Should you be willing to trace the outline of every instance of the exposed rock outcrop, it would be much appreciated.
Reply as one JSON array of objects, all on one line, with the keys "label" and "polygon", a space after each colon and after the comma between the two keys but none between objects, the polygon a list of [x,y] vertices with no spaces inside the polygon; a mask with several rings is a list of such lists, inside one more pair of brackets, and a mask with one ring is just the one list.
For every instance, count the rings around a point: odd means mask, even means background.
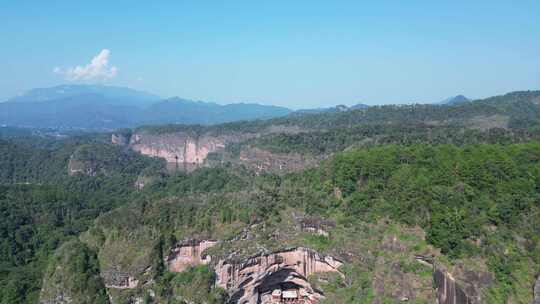
[{"label": "exposed rock outcrop", "polygon": [[297,224],[298,230],[305,232],[313,233],[318,235],[327,236],[329,235],[328,230],[335,227],[335,222],[325,219],[321,217],[305,216],[295,216],[295,220]]},{"label": "exposed rock outcrop", "polygon": [[241,261],[225,260],[220,260],[215,267],[217,278],[217,285],[229,291],[231,295],[231,303],[266,303],[270,298],[273,291],[292,290],[298,293],[299,297],[303,297],[315,303],[324,296],[321,291],[313,289],[307,278],[314,273],[333,272],[341,274],[338,269],[343,263],[329,256],[324,256],[310,249],[301,247],[268,254],[255,256]]},{"label": "exposed rock outcrop", "polygon": [[159,136],[145,135],[135,134],[130,144],[133,150],[137,151],[145,155],[164,158],[167,162],[172,163],[178,162],[179,163],[202,164],[208,153],[225,147],[225,141],[209,138],[196,138],[183,134],[166,134]]},{"label": "exposed rock outcrop", "polygon": [[111,142],[116,145],[122,146],[126,146],[129,145],[131,134],[129,133],[122,133],[118,132],[120,133],[115,133],[111,135]]},{"label": "exposed rock outcrop", "polygon": [[138,284],[139,284],[139,280],[131,276],[127,273],[125,273],[116,269],[109,269],[102,272],[101,275],[104,281],[107,288],[120,289],[132,289],[137,288]]},{"label": "exposed rock outcrop", "polygon": [[[189,130],[165,133],[154,133],[146,131],[140,131],[133,133],[120,132],[112,134],[111,139],[112,143],[117,145],[126,146],[144,155],[162,158],[167,161],[169,169],[177,169],[190,171],[202,166],[214,166],[226,162],[241,164],[256,172],[265,172],[284,173],[301,170],[307,167],[318,164],[321,159],[297,153],[276,153],[256,147],[245,145],[234,153],[225,149],[227,145],[243,142],[270,133],[294,133],[299,131],[294,128],[287,128],[271,127],[259,133],[230,131],[222,133],[207,131],[200,133]],[[208,155],[216,155],[215,159]]]},{"label": "exposed rock outcrop", "polygon": [[90,176],[94,176],[97,174],[98,170],[96,164],[91,161],[87,160],[82,160],[78,159],[73,155],[72,155],[69,160],[68,165],[68,175],[73,176],[79,174]]},{"label": "exposed rock outcrop", "polygon": [[[409,301],[414,302],[420,299],[424,300],[428,303],[435,303],[435,298],[433,295],[433,283],[429,276],[432,272],[433,266],[428,263],[419,262],[416,256],[411,256],[411,247],[415,245],[416,241],[412,238],[408,240],[398,236],[394,231],[384,236],[377,250],[377,256],[374,257],[372,286],[375,299],[375,303],[384,303],[385,299],[392,299],[395,303]],[[424,232],[420,229],[414,228],[410,228],[400,232],[409,235],[414,235],[417,239],[424,239]],[[426,248],[427,251],[423,253],[422,257],[429,254],[429,249]]]},{"label": "exposed rock outcrop", "polygon": [[155,134],[145,133],[136,133],[132,135],[129,142],[129,146],[135,151],[148,156],[164,158],[169,163],[178,165],[179,169],[189,165],[202,165],[205,161],[209,153],[223,151],[227,143],[238,142],[252,137],[256,134],[246,133],[235,133],[220,135],[197,135],[186,132],[178,132],[176,133]]},{"label": "exposed rock outcrop", "polygon": [[[100,275],[109,292],[114,291],[111,295],[114,297],[119,293],[124,292],[128,293],[133,290],[137,290],[152,282],[159,265],[160,267],[161,252],[158,235],[155,231],[144,226],[135,228],[133,222],[137,221],[136,213],[126,208],[118,210],[109,214],[96,224],[96,228],[91,232],[84,234],[81,238],[90,246],[96,250],[100,261],[99,265]],[[129,213],[126,218],[129,223],[123,223],[131,226],[113,230],[107,225],[111,221],[116,221],[119,213]],[[113,301],[115,304],[119,301]]]},{"label": "exposed rock outcrop", "polygon": [[434,280],[437,291],[437,298],[439,304],[470,304],[474,303],[466,294],[463,290],[462,287],[457,284],[455,280],[450,273],[448,273],[441,269],[437,269],[434,273]]},{"label": "exposed rock outcrop", "polygon": [[439,304],[477,304],[482,303],[481,294],[480,290],[488,286],[492,283],[493,279],[492,275],[489,273],[481,271],[474,271],[466,269],[462,264],[458,264],[451,273],[444,269],[440,268],[435,269],[433,276]]},{"label": "exposed rock outcrop", "polygon": [[203,255],[204,250],[214,246],[219,242],[212,240],[204,240],[200,241],[196,240],[187,240],[180,243],[173,248],[171,250],[170,254],[165,258],[165,262],[170,272],[181,272],[192,266],[209,264],[212,258],[208,255]]},{"label": "exposed rock outcrop", "polygon": [[540,304],[540,275],[536,280],[533,289],[533,304]]}]

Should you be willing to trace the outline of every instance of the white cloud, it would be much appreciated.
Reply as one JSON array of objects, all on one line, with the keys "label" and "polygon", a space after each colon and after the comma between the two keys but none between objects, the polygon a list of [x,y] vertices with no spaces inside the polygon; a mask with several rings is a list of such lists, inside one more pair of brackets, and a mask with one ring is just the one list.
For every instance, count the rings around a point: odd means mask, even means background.
[{"label": "white cloud", "polygon": [[116,76],[118,72],[117,67],[113,66],[109,66],[109,57],[111,53],[109,49],[103,49],[100,53],[93,58],[90,63],[84,66],[68,67],[70,68],[63,69],[59,67],[55,67],[53,70],[54,73],[59,74],[66,76],[70,80],[76,81],[79,80],[107,80],[112,78]]}]

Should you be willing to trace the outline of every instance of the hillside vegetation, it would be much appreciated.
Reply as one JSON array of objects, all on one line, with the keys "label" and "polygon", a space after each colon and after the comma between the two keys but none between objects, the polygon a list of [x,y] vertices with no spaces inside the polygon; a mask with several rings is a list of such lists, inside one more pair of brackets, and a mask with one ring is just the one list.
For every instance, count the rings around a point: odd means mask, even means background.
[{"label": "hillside vegetation", "polygon": [[[179,125],[151,126],[118,132],[128,137],[135,132],[158,134],[189,132],[195,136],[241,132],[258,134],[225,147],[229,154],[248,146],[274,152],[318,156],[318,165],[288,174],[275,174],[225,161],[190,172],[166,171],[162,160],[141,155],[124,146],[109,144],[105,135],[91,134],[60,139],[30,135],[3,137],[0,147],[0,303],[168,303],[234,303],[243,294],[253,292],[245,286],[256,283],[259,289],[270,288],[255,280],[229,286],[218,285],[224,264],[239,268],[258,264],[257,257],[267,257],[300,248],[313,257],[324,256],[323,261],[340,261],[338,272],[311,273],[297,280],[324,295],[323,303],[435,303],[441,292],[441,278],[471,303],[533,303],[533,287],[540,274],[540,92],[519,92],[493,98],[447,106],[384,106],[337,113],[310,114],[264,121],[239,122],[207,127]],[[212,258],[179,272],[168,265],[177,248],[194,245],[210,240],[214,245],[200,252]]]}]

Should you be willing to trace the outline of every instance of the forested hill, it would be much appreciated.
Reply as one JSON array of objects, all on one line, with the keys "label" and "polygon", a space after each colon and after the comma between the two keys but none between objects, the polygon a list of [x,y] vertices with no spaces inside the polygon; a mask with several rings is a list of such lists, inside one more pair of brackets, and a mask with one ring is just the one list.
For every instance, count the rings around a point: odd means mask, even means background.
[{"label": "forested hill", "polygon": [[478,100],[468,103],[439,106],[428,104],[374,106],[364,109],[346,112],[317,114],[294,118],[281,118],[272,121],[276,124],[282,124],[295,125],[307,128],[322,128],[347,127],[364,124],[410,124],[421,123],[435,125],[453,124],[458,125],[468,125],[479,128],[498,127],[520,127],[531,126],[537,123],[540,112],[540,91],[526,91],[522,92],[514,92],[499,96]]},{"label": "forested hill", "polygon": [[[371,303],[376,300],[393,303],[407,296],[420,303],[433,303],[446,286],[472,303],[531,303],[533,296],[532,287],[540,270],[539,243],[539,143],[532,142],[525,144],[501,145],[472,144],[460,148],[452,145],[388,145],[339,153],[317,168],[285,176],[259,175],[227,167],[198,170],[188,175],[174,174],[138,192],[130,192],[101,177],[88,177],[87,182],[101,180],[101,186],[91,188],[94,194],[86,196],[84,189],[71,187],[69,192],[34,186],[3,188],[0,200],[9,217],[4,217],[4,232],[13,229],[17,233],[3,242],[16,245],[9,253],[3,265],[5,287],[0,294],[5,303],[35,302],[39,285],[41,303],[62,295],[78,299],[91,299],[97,303],[126,303],[144,298],[150,303],[174,303],[178,297],[196,303],[236,303],[231,294],[253,292],[232,279],[230,289],[223,289],[215,283],[222,264],[235,262],[238,268],[249,264],[257,275],[268,276],[277,281],[287,279],[273,276],[256,258],[297,248],[305,248],[344,264],[339,269],[341,275],[318,274],[302,284],[323,291],[326,303]],[[179,271],[170,260],[181,253],[180,260],[189,258],[180,249],[196,252],[204,239],[218,244],[204,252],[213,258],[207,266],[200,262]],[[39,217],[43,212],[57,221],[53,225]],[[436,273],[443,273],[448,283],[432,280]],[[110,210],[106,202],[114,202],[115,210],[99,216],[101,210]],[[31,213],[16,206],[33,206]],[[94,225],[88,222],[98,215]],[[68,209],[74,203],[79,209]],[[51,214],[41,207],[56,211]]]},{"label": "forested hill", "polygon": [[[185,148],[184,143],[186,139],[203,144],[212,157],[222,161],[226,159],[246,159],[254,166],[272,167],[287,171],[287,168],[302,168],[327,157],[331,154],[352,147],[361,147],[394,143],[408,145],[419,143],[464,145],[478,143],[489,143],[506,144],[523,142],[540,138],[540,91],[508,92],[508,94],[471,102],[446,105],[398,105],[378,106],[342,112],[329,112],[264,120],[236,122],[211,126],[191,125],[157,125],[140,127],[133,130],[123,130],[115,133],[124,139],[124,144],[148,151],[158,151],[156,156],[183,155]],[[196,152],[197,159],[205,161],[207,154]],[[225,145],[226,149],[215,148]]]},{"label": "forested hill", "polygon": [[188,130],[200,132],[219,132],[230,131],[259,132],[271,126],[294,126],[307,131],[317,129],[329,129],[339,127],[351,127],[361,125],[399,124],[423,124],[436,126],[445,125],[460,125],[483,129],[498,127],[503,128],[525,128],[536,126],[540,121],[540,91],[521,91],[474,101],[467,103],[462,103],[446,105],[419,104],[407,105],[393,105],[373,106],[361,109],[339,112],[329,112],[291,116],[265,120],[234,122],[211,126],[173,125],[143,126],[136,129],[157,133],[165,133]]},{"label": "forested hill", "polygon": [[[5,130],[6,136],[0,140],[0,303],[37,303],[43,274],[49,257],[59,245],[66,240],[77,236],[86,229],[97,216],[124,204],[129,201],[130,195],[136,191],[134,184],[139,176],[145,172],[158,171],[162,168],[162,162],[104,143],[100,135],[88,135],[63,139],[34,135],[18,130]],[[85,174],[70,174],[70,170],[77,165],[95,172],[92,176]]]}]

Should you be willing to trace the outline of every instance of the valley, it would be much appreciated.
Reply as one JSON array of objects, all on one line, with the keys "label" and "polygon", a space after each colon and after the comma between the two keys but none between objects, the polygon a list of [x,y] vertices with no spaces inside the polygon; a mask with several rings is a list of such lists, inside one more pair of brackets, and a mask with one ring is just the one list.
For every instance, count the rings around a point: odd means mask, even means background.
[{"label": "valley", "polygon": [[[106,133],[89,133],[56,138],[34,135],[9,137],[6,129],[1,145],[2,256],[1,303],[438,303],[531,303],[540,296],[536,288],[540,271],[539,140],[540,105],[538,92],[520,92],[487,99],[452,105],[377,107],[337,113],[333,112],[206,126],[180,125],[143,126]],[[493,115],[504,116],[504,123],[487,123]]]},{"label": "valley", "polygon": [[0,304],[540,304],[540,32],[540,1],[386,1],[79,1],[57,0],[53,1],[3,1],[0,10]]}]

